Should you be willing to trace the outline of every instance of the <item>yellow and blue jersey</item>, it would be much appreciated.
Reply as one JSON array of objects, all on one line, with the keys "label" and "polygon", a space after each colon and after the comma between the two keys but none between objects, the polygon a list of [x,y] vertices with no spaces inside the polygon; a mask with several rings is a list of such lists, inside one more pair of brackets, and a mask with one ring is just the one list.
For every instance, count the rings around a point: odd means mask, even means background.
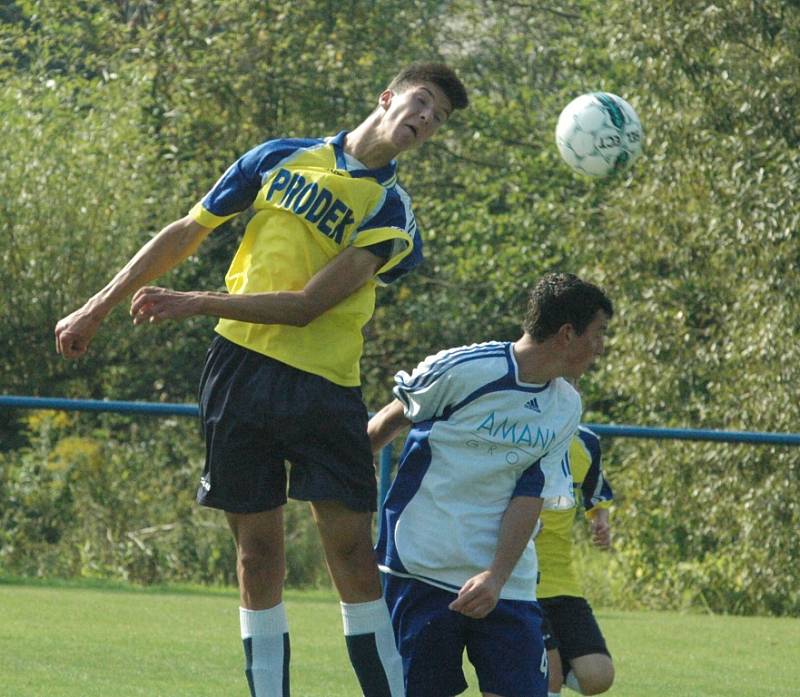
[{"label": "yellow and blue jersey", "polygon": [[579,427],[569,446],[568,461],[572,475],[574,492],[573,498],[545,499],[541,517],[543,528],[535,542],[539,562],[540,580],[537,590],[537,598],[544,598],[564,595],[582,597],[583,593],[572,563],[573,537],[572,529],[576,511],[576,504],[579,500],[587,514],[594,508],[610,508],[613,497],[613,492],[603,473],[601,451],[599,437],[586,427]]},{"label": "yellow and blue jersey", "polygon": [[252,206],[254,212],[225,278],[229,294],[237,294],[303,290],[310,278],[348,246],[365,247],[381,244],[388,257],[373,279],[305,327],[276,324],[262,324],[220,319],[215,331],[235,343],[346,387],[360,385],[359,363],[363,346],[362,330],[373,314],[376,285],[392,283],[422,261],[422,244],[408,194],[397,183],[395,161],[380,169],[369,169],[343,152],[345,131],[331,139],[281,139],[264,142],[239,158],[189,214],[204,227],[214,228]]}]

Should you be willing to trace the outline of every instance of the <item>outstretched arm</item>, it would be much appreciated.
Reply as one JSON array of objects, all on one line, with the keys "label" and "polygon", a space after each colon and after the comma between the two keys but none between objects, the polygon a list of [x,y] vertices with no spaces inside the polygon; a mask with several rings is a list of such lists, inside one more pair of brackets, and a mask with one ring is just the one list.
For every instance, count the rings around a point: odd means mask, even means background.
[{"label": "outstretched arm", "polygon": [[476,619],[481,619],[490,613],[496,606],[503,586],[507,581],[530,539],[539,517],[543,500],[537,497],[517,496],[512,498],[503,516],[495,556],[490,568],[469,579],[459,591],[457,599],[450,604],[449,608]]},{"label": "outstretched arm", "polygon": [[156,287],[144,287],[137,292],[132,300],[131,311],[135,324],[185,318],[190,316],[203,315],[254,323],[304,326],[341,301],[369,281],[384,262],[382,258],[365,249],[349,247],[316,273],[301,290],[231,295],[226,293],[199,291],[182,292]]},{"label": "outstretched arm", "polygon": [[93,337],[106,316],[125,297],[145,284],[168,271],[195,252],[210,230],[187,216],[169,224],[139,250],[135,256],[122,268],[106,286],[93,296],[81,307],[59,321],[55,327],[56,350],[66,358],[76,358],[86,353]]}]

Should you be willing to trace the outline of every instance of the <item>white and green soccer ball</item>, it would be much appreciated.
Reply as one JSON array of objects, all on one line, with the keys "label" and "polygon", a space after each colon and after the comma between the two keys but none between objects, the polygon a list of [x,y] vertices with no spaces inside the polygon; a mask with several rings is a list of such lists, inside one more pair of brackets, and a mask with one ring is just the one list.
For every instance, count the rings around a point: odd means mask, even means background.
[{"label": "white and green soccer ball", "polygon": [[619,96],[606,92],[594,92],[578,97],[568,104],[560,114],[556,128],[556,144],[563,159],[572,169],[580,173],[596,177],[602,177],[629,168],[642,152],[643,132],[639,118],[632,106]]}]

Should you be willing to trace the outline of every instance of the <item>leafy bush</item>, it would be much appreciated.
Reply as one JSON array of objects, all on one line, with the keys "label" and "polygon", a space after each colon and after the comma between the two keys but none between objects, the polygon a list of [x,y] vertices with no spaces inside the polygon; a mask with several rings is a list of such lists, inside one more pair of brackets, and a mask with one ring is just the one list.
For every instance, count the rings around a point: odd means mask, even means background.
[{"label": "leafy bush", "polygon": [[[120,578],[144,584],[178,581],[212,584],[236,584],[235,550],[223,513],[199,507],[193,499],[202,465],[202,445],[195,428],[184,420],[166,419],[139,422],[114,416],[80,417],[45,411],[26,416],[29,446],[0,455],[0,561],[5,572],[26,576]],[[325,585],[327,577],[316,530],[306,506],[293,502],[287,509],[287,581],[294,586]]]},{"label": "leafy bush", "polygon": [[[472,108],[456,115],[422,151],[404,158],[400,171],[426,240],[426,265],[399,285],[381,291],[363,362],[366,401],[376,409],[390,398],[391,375],[441,348],[474,341],[516,338],[526,291],[542,272],[555,268],[579,273],[607,287],[617,307],[605,360],[583,383],[587,422],[774,431],[798,430],[800,212],[800,91],[800,7],[772,0],[719,3],[573,0],[558,6],[493,0],[266,4],[256,0],[175,4],[19,0],[0,9],[4,50],[0,56],[0,100],[5,136],[0,142],[0,227],[7,238],[0,247],[0,366],[7,392],[162,401],[191,401],[212,320],[132,329],[122,308],[110,316],[86,360],[66,364],[51,350],[53,324],[95,290],[156,230],[187,211],[237,155],[270,136],[325,135],[356,124],[372,107],[383,82],[409,60],[444,58],[457,67],[471,91]],[[232,549],[221,516],[198,510],[191,500],[200,458],[198,438],[184,421],[131,425],[111,417],[85,419],[59,432],[22,428],[5,412],[0,415],[2,561],[25,573],[115,574],[148,582],[169,573],[184,579],[232,580]],[[798,448],[623,442],[609,444],[608,464],[618,496],[618,549],[610,561],[612,597],[658,607],[706,606],[718,611],[796,614]],[[645,130],[644,154],[628,176],[595,181],[572,176],[553,148],[553,128],[560,109],[579,93],[600,89],[621,94],[637,109]],[[176,287],[218,289],[243,225],[239,218],[212,235],[199,254],[161,281]],[[322,582],[308,516],[299,508],[287,512],[291,582]]]},{"label": "leafy bush", "polygon": [[[800,566],[800,545],[796,533],[800,520],[800,506],[785,494],[800,485],[796,448],[710,443],[623,441],[609,445],[606,466],[618,497],[612,519],[615,547],[609,570],[613,592],[609,597],[619,606],[658,609],[700,608],[721,613],[781,615],[796,616],[800,609],[800,595],[795,584],[787,581],[787,570]],[[604,587],[595,574],[589,587]]]}]

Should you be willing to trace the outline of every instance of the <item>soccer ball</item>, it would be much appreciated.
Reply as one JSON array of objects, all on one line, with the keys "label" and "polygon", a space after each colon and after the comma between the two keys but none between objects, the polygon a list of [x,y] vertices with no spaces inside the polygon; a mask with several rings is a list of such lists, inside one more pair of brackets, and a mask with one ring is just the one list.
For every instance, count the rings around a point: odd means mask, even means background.
[{"label": "soccer ball", "polygon": [[557,147],[564,161],[575,171],[592,176],[600,177],[627,169],[640,155],[643,136],[640,120],[631,105],[619,96],[606,92],[595,92],[578,97],[568,104],[560,114],[555,133]]}]

